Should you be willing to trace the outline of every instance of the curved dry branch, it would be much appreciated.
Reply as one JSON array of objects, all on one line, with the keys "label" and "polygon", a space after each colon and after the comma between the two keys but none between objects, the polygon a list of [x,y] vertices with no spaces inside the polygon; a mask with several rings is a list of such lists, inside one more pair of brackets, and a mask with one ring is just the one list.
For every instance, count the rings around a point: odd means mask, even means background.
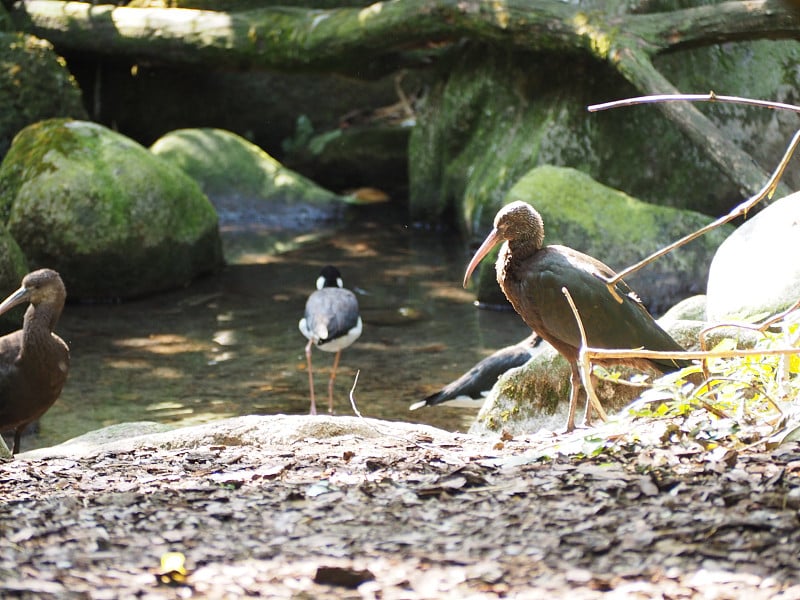
[{"label": "curved dry branch", "polygon": [[608,16],[601,13],[588,13],[558,0],[504,0],[392,0],[361,8],[345,8],[322,10],[278,7],[236,12],[223,12],[186,9],[134,8],[52,0],[29,0],[18,3],[12,13],[16,27],[47,39],[64,50],[118,54],[144,60],[282,70],[338,68],[349,60],[364,63],[383,55],[403,52],[411,48],[466,38],[487,42],[496,42],[526,50],[583,51],[612,62],[620,33],[637,42],[638,49],[650,55],[684,47],[747,39],[797,38],[800,33],[800,15],[777,0],[746,1],[647,15]]}]

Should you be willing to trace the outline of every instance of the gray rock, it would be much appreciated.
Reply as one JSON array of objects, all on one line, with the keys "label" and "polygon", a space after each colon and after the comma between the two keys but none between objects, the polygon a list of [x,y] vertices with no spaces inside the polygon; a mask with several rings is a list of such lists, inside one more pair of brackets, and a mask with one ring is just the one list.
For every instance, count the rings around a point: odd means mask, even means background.
[{"label": "gray rock", "polygon": [[212,202],[219,216],[225,247],[225,255],[228,262],[238,262],[241,257],[257,253],[274,254],[297,246],[296,240],[309,233],[317,234],[340,221],[349,199],[324,189],[300,174],[287,168],[262,149],[234,133],[220,129],[178,129],[165,135],[151,146],[150,151],[164,161],[179,168],[196,181]]},{"label": "gray rock", "polygon": [[706,312],[706,296],[700,294],[683,299],[673,306],[658,319],[663,323],[680,320],[696,320],[700,321],[704,320]]},{"label": "gray rock", "polygon": [[162,425],[147,422],[113,426],[96,431],[52,447],[34,450],[16,455],[20,459],[41,459],[59,457],[79,458],[93,456],[103,452],[126,452],[145,447],[153,447],[169,449],[193,448],[214,445],[266,447],[277,445],[285,445],[311,438],[324,439],[345,436],[356,436],[366,438],[379,438],[383,436],[398,436],[408,440],[418,435],[435,440],[446,439],[451,442],[454,434],[428,426],[343,416],[274,415],[270,416],[249,415],[166,431],[157,431]]},{"label": "gray rock", "polygon": [[[499,378],[486,399],[470,429],[470,434],[483,435],[494,435],[504,432],[514,435],[532,434],[542,430],[561,431],[565,426],[568,410],[570,366],[548,343],[541,343],[536,349],[536,355],[525,366],[511,370]],[[623,409],[640,395],[644,389],[598,380],[594,386],[603,407],[610,414]],[[700,350],[699,334],[710,325],[702,320],[663,318],[658,321],[680,345],[689,350]],[[759,333],[738,327],[714,327],[705,337],[705,349],[712,349],[724,339],[735,339],[739,348],[752,348],[762,337]],[[576,422],[582,422],[586,404],[580,396]],[[641,372],[623,367],[613,367],[625,376]],[[699,299],[686,303],[687,312],[695,312]],[[653,369],[649,374],[651,379],[661,374]],[[676,309],[672,316],[680,315]]]},{"label": "gray rock", "polygon": [[723,242],[712,261],[709,274],[707,297],[707,319],[712,322],[740,321],[755,322],[786,309],[800,298],[800,198],[800,191],[778,200],[745,222]]},{"label": "gray rock", "polygon": [[216,212],[195,182],[180,170],[158,159],[137,143],[100,125],[91,122],[54,119],[31,125],[19,133],[0,167],[0,213],[33,267],[45,266],[58,270],[64,279],[71,299],[107,299],[126,298],[183,286],[199,275],[216,270],[223,264]]}]

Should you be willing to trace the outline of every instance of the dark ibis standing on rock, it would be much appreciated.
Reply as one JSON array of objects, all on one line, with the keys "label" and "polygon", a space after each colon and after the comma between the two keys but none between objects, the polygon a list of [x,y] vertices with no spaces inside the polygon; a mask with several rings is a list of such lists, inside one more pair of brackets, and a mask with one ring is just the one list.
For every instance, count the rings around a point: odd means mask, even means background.
[{"label": "dark ibis standing on rock", "polygon": [[[612,269],[594,258],[567,247],[558,245],[543,246],[544,234],[543,220],[538,212],[526,202],[515,201],[502,208],[496,215],[493,228],[468,264],[464,279],[465,288],[473,270],[497,243],[503,242],[496,264],[497,281],[515,310],[530,327],[565,357],[571,367],[570,409],[566,427],[567,431],[574,430],[574,418],[580,384],[580,374],[577,363],[581,341],[578,325],[562,289],[567,288],[574,302],[585,330],[589,347],[613,349],[644,349],[658,351],[684,351],[681,346],[659,326],[630,287],[621,279],[616,285],[616,291],[623,301],[616,300],[601,277],[612,278],[615,274]],[[665,359],[622,361],[610,361],[642,367],[652,366],[664,372],[673,371],[688,365],[690,361]]]},{"label": "dark ibis standing on rock", "polygon": [[21,303],[30,303],[24,315],[23,328],[0,338],[0,431],[14,431],[13,454],[19,450],[21,434],[25,427],[39,418],[50,408],[59,396],[67,378],[69,368],[70,354],[68,345],[53,332],[63,309],[66,297],[66,289],[58,273],[50,269],[41,269],[25,275],[19,289],[6,298],[0,305],[0,315]]},{"label": "dark ibis standing on rock", "polygon": [[502,348],[477,363],[467,372],[438,391],[411,405],[408,410],[414,410],[427,406],[434,406],[445,403],[449,406],[473,406],[483,402],[485,395],[492,387],[500,376],[510,369],[524,365],[532,358],[534,349],[542,339],[535,333],[516,344]]},{"label": "dark ibis standing on rock", "polygon": [[363,326],[355,293],[343,288],[343,282],[340,272],[334,266],[325,266],[317,280],[317,290],[310,295],[306,303],[304,316],[299,323],[299,329],[308,340],[305,350],[307,360],[310,391],[310,414],[316,414],[316,408],[311,355],[313,345],[323,351],[336,353],[328,384],[329,413],[333,413],[333,388],[342,349],[349,347],[361,334]]}]

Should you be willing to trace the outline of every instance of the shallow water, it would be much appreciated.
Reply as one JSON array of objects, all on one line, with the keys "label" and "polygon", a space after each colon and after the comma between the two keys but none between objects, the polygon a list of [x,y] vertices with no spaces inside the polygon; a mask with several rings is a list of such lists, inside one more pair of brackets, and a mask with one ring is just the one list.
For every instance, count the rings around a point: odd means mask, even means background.
[{"label": "shallow water", "polygon": [[[23,439],[23,450],[55,444],[90,430],[125,421],[151,420],[178,425],[188,425],[241,414],[306,414],[309,407],[308,384],[303,338],[296,326],[322,265],[338,265],[347,286],[358,294],[364,325],[362,337],[342,354],[335,390],[336,414],[354,414],[347,396],[357,370],[361,370],[354,398],[363,416],[426,423],[452,430],[467,430],[477,410],[439,407],[408,412],[408,405],[449,382],[495,349],[518,341],[529,333],[516,314],[478,310],[473,305],[474,296],[460,285],[469,254],[465,244],[455,235],[415,229],[395,218],[388,220],[373,210],[361,214],[351,225],[331,235],[321,233],[300,248],[275,255],[260,253],[259,244],[273,249],[275,240],[259,241],[258,234],[225,233],[226,256],[232,263],[220,274],[200,280],[183,290],[116,305],[68,305],[56,331],[71,345],[72,369],[62,396],[41,420],[39,433]],[[315,350],[313,360],[319,409],[326,410],[327,381],[334,355]],[[279,243],[292,247],[290,235]]]}]

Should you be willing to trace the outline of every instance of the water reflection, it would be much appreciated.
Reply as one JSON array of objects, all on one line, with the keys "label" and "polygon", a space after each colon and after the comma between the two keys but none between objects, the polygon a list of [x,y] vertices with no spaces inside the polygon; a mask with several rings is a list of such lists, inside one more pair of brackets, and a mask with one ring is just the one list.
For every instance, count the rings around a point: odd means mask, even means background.
[{"label": "water reflection", "polygon": [[[246,262],[229,265],[220,275],[200,280],[183,290],[119,305],[68,305],[57,331],[72,347],[72,371],[61,398],[43,418],[39,435],[23,441],[23,449],[54,444],[87,431],[118,422],[148,420],[179,424],[191,424],[242,414],[307,413],[309,404],[303,337],[296,327],[321,267],[329,263],[339,266],[347,286],[358,294],[365,328],[360,340],[343,352],[336,383],[336,409],[338,414],[352,414],[347,395],[357,369],[361,371],[356,397],[360,411],[366,416],[427,423],[449,429],[466,430],[476,410],[439,408],[408,412],[408,405],[442,386],[495,349],[520,340],[529,332],[514,313],[495,313],[475,310],[472,295],[459,285],[468,256],[459,237],[382,222],[379,217],[369,217],[337,233],[278,256],[261,255],[250,247],[238,255]],[[317,381],[326,383],[334,356],[316,352],[313,360]]]}]

